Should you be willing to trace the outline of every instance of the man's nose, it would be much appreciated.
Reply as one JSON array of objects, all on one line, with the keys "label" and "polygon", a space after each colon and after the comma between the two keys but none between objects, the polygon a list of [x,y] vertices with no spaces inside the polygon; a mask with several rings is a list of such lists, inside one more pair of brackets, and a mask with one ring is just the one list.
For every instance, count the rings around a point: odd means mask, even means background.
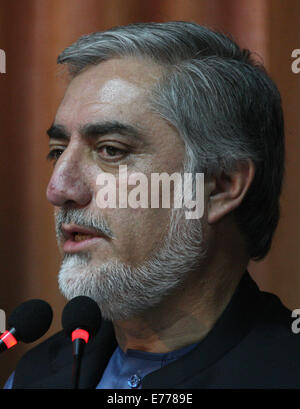
[{"label": "man's nose", "polygon": [[56,164],[51,178],[48,185],[46,194],[48,199],[53,205],[59,207],[67,205],[65,204],[76,206],[86,206],[91,200],[93,195],[87,179],[88,177],[84,170],[84,166],[82,154],[82,150],[79,146],[76,148],[67,148],[62,154]]}]

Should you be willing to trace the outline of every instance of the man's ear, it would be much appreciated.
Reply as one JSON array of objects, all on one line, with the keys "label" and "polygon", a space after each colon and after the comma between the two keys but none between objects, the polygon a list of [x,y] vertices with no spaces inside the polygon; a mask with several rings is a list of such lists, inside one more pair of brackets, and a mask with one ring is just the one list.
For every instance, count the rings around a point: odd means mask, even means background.
[{"label": "man's ear", "polygon": [[253,180],[255,172],[255,167],[251,159],[237,162],[235,169],[226,173],[224,171],[219,175],[213,178],[211,182],[208,186],[210,190],[209,194],[208,209],[208,223],[212,224],[218,221],[227,214],[231,212],[240,205]]}]

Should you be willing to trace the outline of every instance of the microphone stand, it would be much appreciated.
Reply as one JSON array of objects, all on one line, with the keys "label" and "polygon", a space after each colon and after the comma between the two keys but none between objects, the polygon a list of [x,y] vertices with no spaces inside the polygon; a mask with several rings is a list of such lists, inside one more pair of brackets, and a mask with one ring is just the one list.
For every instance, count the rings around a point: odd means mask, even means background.
[{"label": "microphone stand", "polygon": [[84,340],[80,338],[76,338],[73,342],[73,358],[72,379],[72,389],[78,389],[79,385],[80,374],[81,364],[81,360],[83,353],[84,348],[86,344]]}]

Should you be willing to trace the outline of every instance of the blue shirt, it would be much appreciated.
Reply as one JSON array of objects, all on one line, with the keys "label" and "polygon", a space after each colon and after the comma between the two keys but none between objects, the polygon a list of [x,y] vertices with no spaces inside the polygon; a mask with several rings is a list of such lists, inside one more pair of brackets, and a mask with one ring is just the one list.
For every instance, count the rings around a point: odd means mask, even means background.
[{"label": "blue shirt", "polygon": [[193,344],[177,350],[166,353],[154,353],[135,350],[127,350],[125,354],[118,345],[110,360],[96,389],[141,389],[142,380],[146,375],[163,367],[174,361],[194,348],[198,344]]}]

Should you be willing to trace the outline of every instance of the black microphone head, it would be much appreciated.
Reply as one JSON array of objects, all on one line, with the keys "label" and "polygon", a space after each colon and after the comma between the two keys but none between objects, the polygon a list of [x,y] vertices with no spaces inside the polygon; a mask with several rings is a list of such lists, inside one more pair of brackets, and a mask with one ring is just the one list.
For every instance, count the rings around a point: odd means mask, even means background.
[{"label": "black microphone head", "polygon": [[52,322],[53,314],[51,306],[45,301],[38,299],[32,299],[23,303],[16,308],[12,313],[8,319],[8,324],[9,328],[15,328],[16,332],[16,336],[17,340],[27,343],[34,342],[45,334],[48,330]]},{"label": "black microphone head", "polygon": [[64,308],[62,315],[62,325],[67,335],[70,336],[74,330],[78,328],[86,330],[89,333],[90,337],[94,336],[100,328],[102,318],[100,309],[97,303],[89,297],[85,296],[77,296],[72,299],[68,302]]}]

